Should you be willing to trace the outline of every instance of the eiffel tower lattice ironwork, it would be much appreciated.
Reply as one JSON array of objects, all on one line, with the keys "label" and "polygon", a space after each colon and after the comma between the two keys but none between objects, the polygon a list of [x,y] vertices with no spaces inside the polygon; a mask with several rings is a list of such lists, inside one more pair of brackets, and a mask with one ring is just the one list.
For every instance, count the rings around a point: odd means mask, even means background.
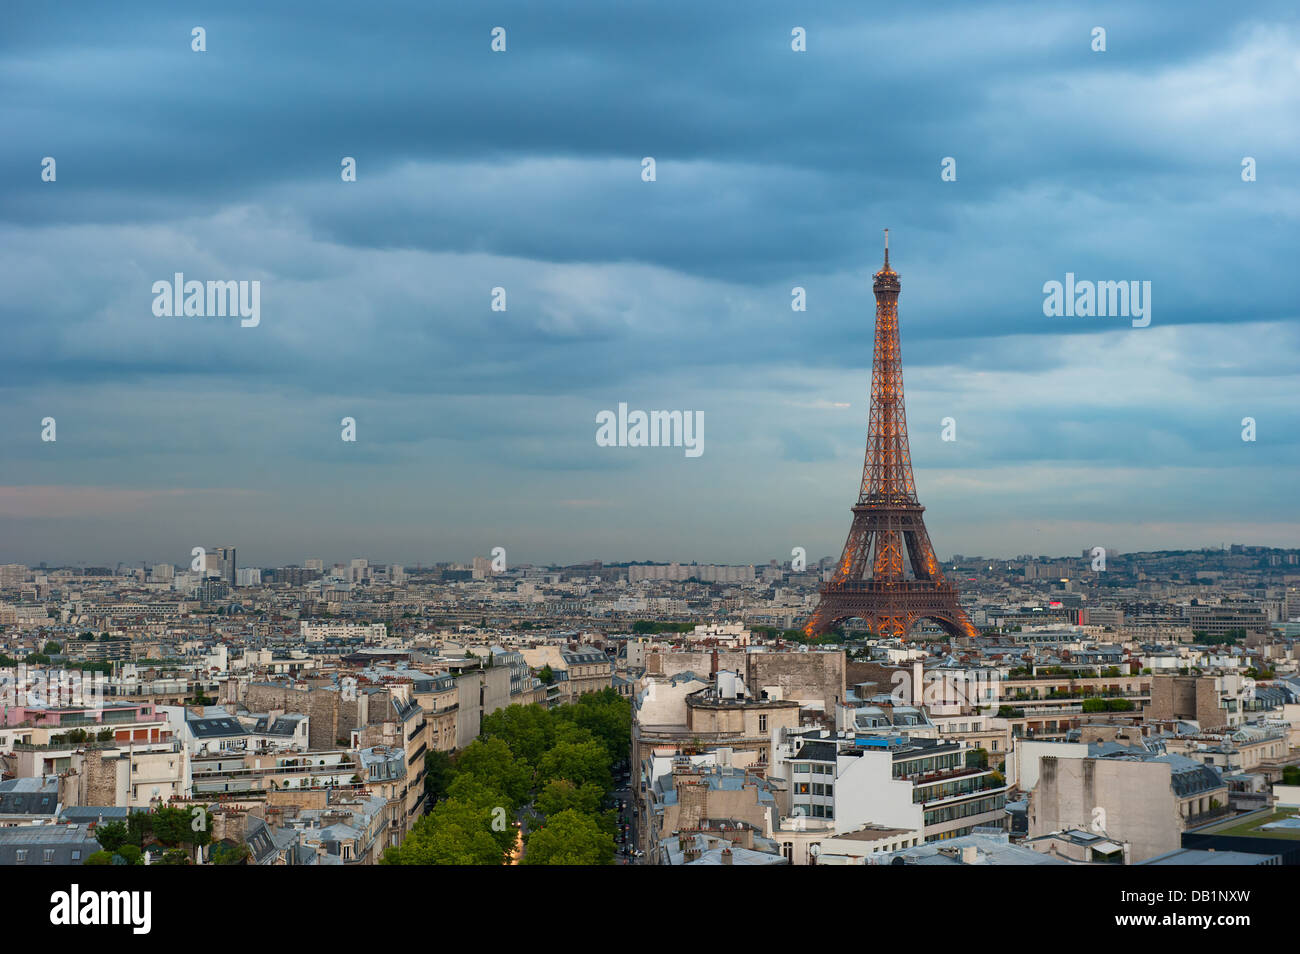
[{"label": "eiffel tower lattice ironwork", "polygon": [[844,619],[861,618],[877,636],[905,638],[915,623],[924,617],[937,622],[949,635],[973,637],[979,635],[958,601],[958,591],[943,575],[924,524],[913,477],[906,423],[897,306],[901,282],[889,265],[888,233],[886,229],[884,267],[874,275],[873,289],[877,305],[868,438],[860,493],[843,553],[830,580],[821,587],[819,605],[803,627],[806,635],[816,637]]}]

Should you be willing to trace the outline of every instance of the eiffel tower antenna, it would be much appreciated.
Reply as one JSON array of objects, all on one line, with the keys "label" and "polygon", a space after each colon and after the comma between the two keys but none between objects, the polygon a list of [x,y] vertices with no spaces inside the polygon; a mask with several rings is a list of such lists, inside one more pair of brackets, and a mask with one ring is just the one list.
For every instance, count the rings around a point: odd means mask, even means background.
[{"label": "eiffel tower antenna", "polygon": [[873,290],[877,303],[868,438],[860,491],[846,545],[830,580],[821,587],[819,604],[803,628],[808,637],[820,635],[843,619],[861,618],[875,636],[905,638],[915,623],[924,617],[935,621],[951,636],[977,637],[977,631],[958,602],[957,588],[943,576],[922,518],[924,509],[917,498],[906,425],[897,305],[900,288],[899,275],[888,266],[888,229],[885,230],[885,265],[874,275]]}]

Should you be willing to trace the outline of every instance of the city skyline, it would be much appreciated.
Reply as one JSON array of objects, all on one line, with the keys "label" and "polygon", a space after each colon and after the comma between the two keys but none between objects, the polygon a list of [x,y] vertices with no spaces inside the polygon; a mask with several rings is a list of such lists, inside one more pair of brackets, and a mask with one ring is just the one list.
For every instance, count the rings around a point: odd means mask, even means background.
[{"label": "city skyline", "polygon": [[[1283,3],[1243,13],[1195,3],[1182,17],[1110,3],[1082,14],[1018,4],[943,14],[759,4],[744,17],[631,4],[616,22],[580,3],[562,23],[519,3],[492,12],[509,29],[509,48],[496,54],[480,13],[409,6],[376,19],[386,43],[358,48],[347,20],[311,22],[246,3],[207,21],[207,51],[190,50],[191,13],[146,3],[125,12],[88,8],[73,23],[39,7],[16,12],[0,48],[8,144],[1,157],[0,246],[5,264],[0,561],[117,563],[227,538],[265,565],[351,548],[410,565],[503,547],[518,562],[677,558],[730,563],[839,549],[866,433],[873,311],[869,281],[885,224],[904,285],[900,326],[915,470],[938,554],[1193,548],[1232,539],[1282,547],[1300,538],[1293,474],[1300,459],[1295,201],[1298,23]],[[706,423],[704,453],[598,444],[597,416],[621,404],[701,413]],[[199,281],[260,281],[260,322],[159,317],[152,286],[179,273]],[[1046,316],[1043,287],[1078,281],[1151,282],[1147,327],[1119,318]],[[111,72],[79,59],[86,48],[112,51]],[[887,131],[865,122],[863,103],[875,103]],[[58,160],[57,181],[41,181],[43,156]],[[1097,22],[1109,31],[1104,53],[1089,44]],[[339,179],[342,158],[356,158],[356,182]],[[356,421],[356,442],[339,440],[343,418]],[[496,287],[509,291],[507,311],[491,310]],[[57,441],[41,441],[44,418],[57,420]],[[791,50],[794,26],[807,31],[806,51]],[[792,288],[806,291],[806,311],[791,310]],[[1258,422],[1256,441],[1241,440],[1245,417]],[[430,35],[450,41],[430,60]]]},{"label": "city skyline", "polygon": [[[489,555],[476,555],[412,561],[389,560],[380,556],[358,557],[354,555],[305,557],[283,561],[254,559],[238,561],[238,567],[262,570],[297,567],[304,568],[313,561],[321,561],[324,571],[339,567],[350,568],[352,560],[365,560],[369,567],[386,570],[390,567],[399,566],[409,573],[421,569],[454,566],[470,568],[476,560],[490,561]],[[595,563],[610,567],[646,565],[713,566],[751,567],[758,569],[774,565],[784,567],[791,566],[791,556],[783,560],[776,557],[764,559],[757,558],[728,563],[683,557],[651,560],[636,558],[589,559],[570,562],[551,560],[526,560],[509,564],[500,573],[505,574],[523,567],[538,568],[560,568]],[[1090,549],[1079,553],[1024,553],[1001,555],[987,553],[953,554],[941,555],[940,564],[947,568],[951,564],[989,561],[1012,564],[1027,562],[1078,560],[1089,562],[1096,558]],[[151,569],[162,564],[183,571],[192,560],[145,559],[115,560],[102,565],[89,561],[77,563],[17,562],[33,570],[69,570],[85,568],[132,569]],[[1108,560],[1145,555],[1185,553],[1232,554],[1238,547],[1245,552],[1261,550],[1300,553],[1300,547],[1270,547],[1246,543],[1225,544],[1208,547],[1128,551],[1118,548],[1105,547]],[[819,556],[812,552],[805,556],[806,566],[835,562],[837,558],[832,551]]]}]

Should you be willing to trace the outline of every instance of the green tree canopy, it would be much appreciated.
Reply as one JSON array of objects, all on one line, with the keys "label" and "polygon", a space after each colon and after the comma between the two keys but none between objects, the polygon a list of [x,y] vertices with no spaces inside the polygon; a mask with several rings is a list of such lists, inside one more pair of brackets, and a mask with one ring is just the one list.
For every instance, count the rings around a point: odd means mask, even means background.
[{"label": "green tree canopy", "polygon": [[515,755],[532,766],[536,765],[542,754],[554,744],[554,726],[555,718],[552,713],[540,705],[532,704],[527,706],[515,704],[496,711],[483,718],[480,735],[504,740]]},{"label": "green tree canopy", "polygon": [[420,865],[501,865],[504,853],[492,830],[492,811],[450,797],[436,805],[430,814],[420,818],[400,846],[386,849],[382,858],[383,864]]},{"label": "green tree canopy", "polygon": [[612,836],[601,830],[597,822],[590,817],[573,810],[565,810],[548,819],[546,826],[532,832],[528,838],[523,863],[530,865],[599,865],[612,863],[615,848]]},{"label": "green tree canopy", "polygon": [[538,768],[540,779],[544,781],[565,779],[579,786],[589,783],[597,784],[603,795],[612,788],[609,756],[603,744],[593,739],[585,742],[559,742],[543,756]]},{"label": "green tree canopy", "polygon": [[447,788],[455,774],[453,761],[449,753],[435,749],[427,752],[425,758],[426,775],[425,780],[425,787],[431,804],[445,797]]},{"label": "green tree canopy", "polygon": [[461,752],[456,761],[457,773],[470,773],[478,777],[484,785],[499,792],[507,801],[507,807],[512,811],[528,800],[532,779],[532,770],[528,764],[516,759],[504,740],[497,738],[480,738],[473,742]]},{"label": "green tree canopy", "polygon": [[627,757],[630,746],[631,720],[631,705],[610,688],[599,693],[592,693],[580,696],[574,704],[556,710],[557,719],[565,720],[590,731],[605,747],[612,761],[619,761]]},{"label": "green tree canopy", "polygon": [[535,806],[542,815],[548,818],[567,810],[574,810],[587,815],[594,815],[600,812],[604,794],[594,782],[579,786],[567,779],[556,779],[547,782],[539,793],[535,801]]},{"label": "green tree canopy", "polygon": [[94,836],[101,846],[108,852],[115,852],[121,846],[130,840],[130,833],[125,822],[112,821],[97,825],[94,830]]}]

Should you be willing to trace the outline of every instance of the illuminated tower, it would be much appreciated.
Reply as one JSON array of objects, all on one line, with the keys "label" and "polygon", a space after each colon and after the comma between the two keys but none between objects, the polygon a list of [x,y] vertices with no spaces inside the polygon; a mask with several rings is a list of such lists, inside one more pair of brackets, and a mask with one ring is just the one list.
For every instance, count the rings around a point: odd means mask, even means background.
[{"label": "illuminated tower", "polygon": [[956,588],[944,578],[924,525],[912,470],[906,423],[897,306],[901,282],[889,264],[888,233],[885,229],[884,267],[874,275],[873,289],[877,304],[868,438],[860,493],[843,553],[830,580],[821,587],[819,604],[803,629],[808,636],[817,636],[844,619],[861,618],[877,636],[905,637],[918,619],[931,618],[951,635],[977,636],[976,630],[960,605]]}]

